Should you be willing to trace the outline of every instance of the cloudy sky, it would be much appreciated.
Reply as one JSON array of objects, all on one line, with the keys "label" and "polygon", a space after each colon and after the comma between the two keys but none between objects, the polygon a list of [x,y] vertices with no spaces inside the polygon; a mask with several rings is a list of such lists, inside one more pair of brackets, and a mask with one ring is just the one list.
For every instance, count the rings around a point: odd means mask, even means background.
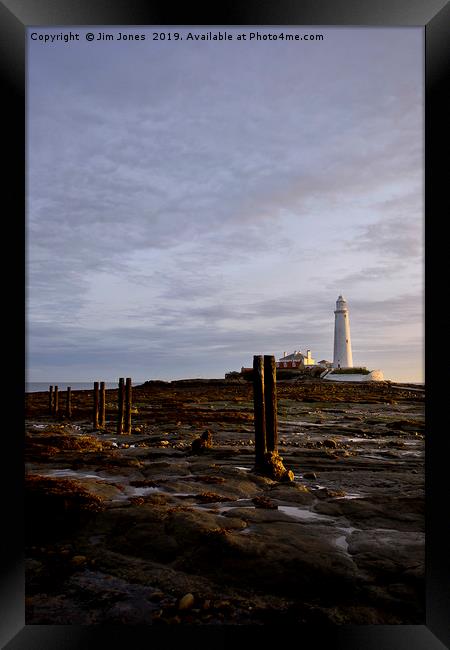
[{"label": "cloudy sky", "polygon": [[[170,28],[185,37],[178,41],[152,41],[153,28],[96,28],[28,29],[27,138],[27,372],[29,381],[106,381],[129,375],[136,381],[154,378],[221,377],[228,371],[251,365],[253,354],[275,354],[310,349],[315,360],[332,359],[335,300],[342,292],[349,303],[354,364],[380,369],[392,380],[423,381],[423,97],[423,28],[257,28],[260,33],[324,34],[324,41],[236,41],[236,36],[256,28],[211,28],[233,34],[233,41],[187,42],[186,33],[212,31],[206,28]],[[86,32],[146,34],[146,41],[85,41]],[[32,41],[29,34],[60,34],[79,33],[80,40],[72,43]]]}]

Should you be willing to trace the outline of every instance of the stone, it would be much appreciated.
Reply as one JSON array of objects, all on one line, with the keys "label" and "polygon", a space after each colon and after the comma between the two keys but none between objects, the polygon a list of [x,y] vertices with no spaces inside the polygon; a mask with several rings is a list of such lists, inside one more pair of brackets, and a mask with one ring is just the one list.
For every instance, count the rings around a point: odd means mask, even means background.
[{"label": "stone", "polygon": [[330,448],[337,448],[337,443],[335,440],[331,439],[327,439],[323,441],[323,446]]},{"label": "stone", "polygon": [[212,432],[208,429],[202,433],[202,435],[194,440],[191,445],[192,453],[196,454],[203,453],[205,449],[212,448]]},{"label": "stone", "polygon": [[317,478],[317,476],[315,472],[307,472],[303,474],[303,478],[316,480]]},{"label": "stone", "polygon": [[76,566],[80,566],[86,563],[87,559],[86,556],[80,555],[76,555],[72,557],[71,561],[72,565]]},{"label": "stone", "polygon": [[194,604],[195,600],[195,599],[192,593],[186,593],[180,600],[178,604],[178,609],[180,610],[184,610],[192,608]]}]

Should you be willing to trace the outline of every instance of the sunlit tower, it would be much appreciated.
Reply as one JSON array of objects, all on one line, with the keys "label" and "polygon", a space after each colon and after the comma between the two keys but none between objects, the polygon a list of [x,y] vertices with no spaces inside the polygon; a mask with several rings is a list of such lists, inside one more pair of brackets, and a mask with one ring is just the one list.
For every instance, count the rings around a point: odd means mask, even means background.
[{"label": "sunlit tower", "polygon": [[341,294],[337,300],[336,304],[335,317],[334,346],[333,368],[349,368],[353,367],[353,363],[352,354],[350,334],[349,312],[346,300]]}]

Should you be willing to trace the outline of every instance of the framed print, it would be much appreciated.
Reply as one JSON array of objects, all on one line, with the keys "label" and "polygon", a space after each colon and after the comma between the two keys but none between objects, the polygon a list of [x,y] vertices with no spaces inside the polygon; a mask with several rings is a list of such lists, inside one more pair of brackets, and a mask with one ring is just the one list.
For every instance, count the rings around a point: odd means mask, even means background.
[{"label": "framed print", "polygon": [[2,3],[2,70],[12,145],[7,158],[14,262],[7,270],[7,315],[14,314],[14,349],[25,353],[8,366],[8,431],[26,431],[7,438],[7,527],[2,588],[2,648],[17,649],[189,643],[269,643],[290,632],[304,644],[347,648],[444,648],[449,641],[447,556],[448,538],[442,515],[446,473],[438,464],[445,457],[443,352],[431,353],[432,344],[444,337],[443,307],[432,306],[431,294],[446,258],[440,230],[445,169],[436,163],[444,127],[444,82],[448,66],[448,4],[438,1],[374,5],[369,2],[260,4],[176,12],[155,4]]}]

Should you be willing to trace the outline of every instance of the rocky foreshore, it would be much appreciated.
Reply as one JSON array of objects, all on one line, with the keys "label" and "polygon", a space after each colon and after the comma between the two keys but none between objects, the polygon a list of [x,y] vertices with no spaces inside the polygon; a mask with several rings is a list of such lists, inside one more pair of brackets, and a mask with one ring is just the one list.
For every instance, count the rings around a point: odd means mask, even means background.
[{"label": "rocky foreshore", "polygon": [[312,383],[278,383],[279,452],[286,468],[294,473],[294,482],[274,481],[255,472],[252,384],[193,381],[149,384],[133,390],[132,434],[117,436],[115,426],[117,391],[107,390],[106,430],[93,430],[90,419],[93,391],[73,391],[72,419],[49,417],[47,393],[28,393],[26,407],[26,514],[27,532],[26,623],[55,625],[103,623],[163,625],[254,625],[284,623],[373,624],[423,624],[424,613],[424,395],[408,388],[396,389],[388,382],[361,385]]}]

